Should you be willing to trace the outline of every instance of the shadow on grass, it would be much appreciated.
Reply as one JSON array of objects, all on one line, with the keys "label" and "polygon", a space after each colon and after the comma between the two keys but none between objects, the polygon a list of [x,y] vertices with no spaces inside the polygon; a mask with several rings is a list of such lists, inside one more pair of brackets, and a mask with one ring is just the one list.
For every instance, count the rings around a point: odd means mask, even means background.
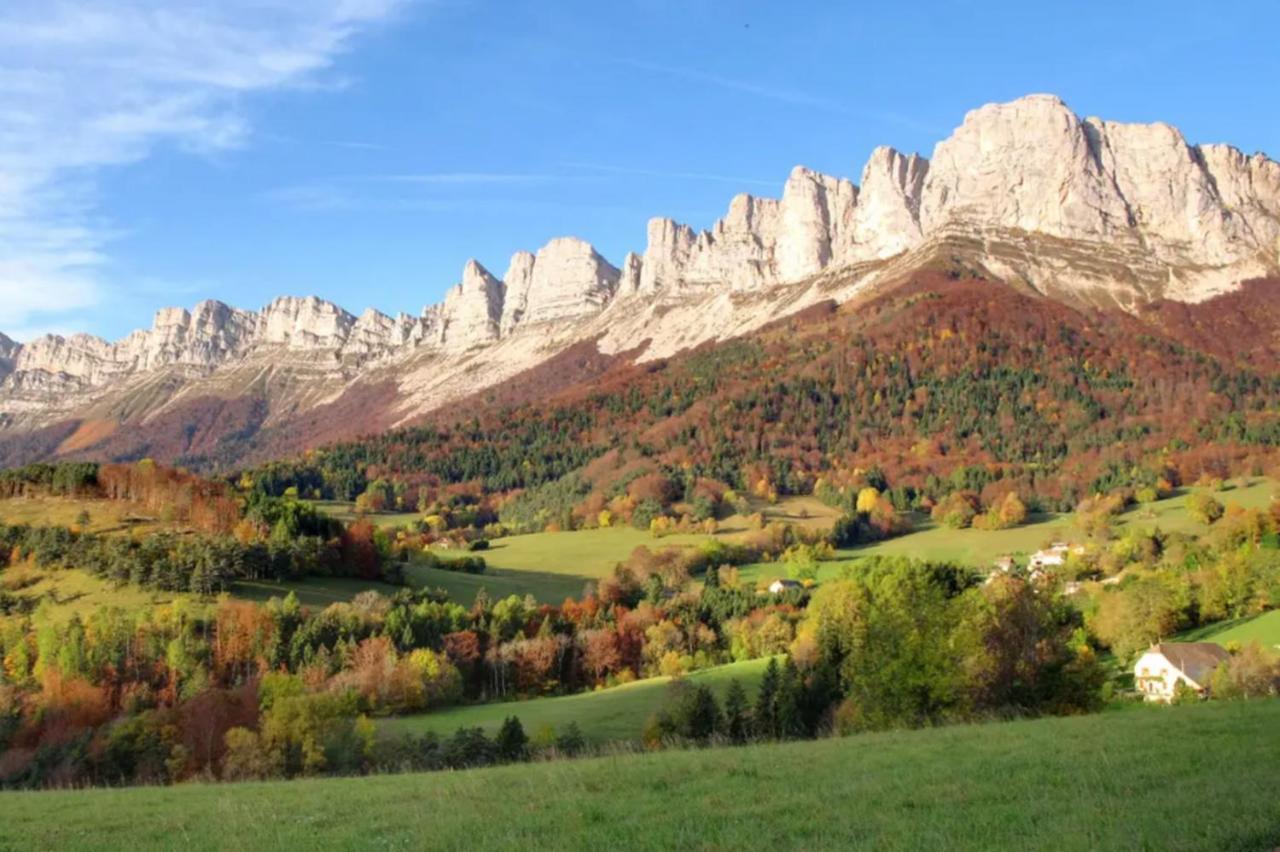
[{"label": "shadow on grass", "polygon": [[1267,613],[1266,612],[1234,619],[1215,622],[1191,629],[1179,635],[1177,641],[1191,642],[1198,641],[1204,641],[1213,636],[1248,624],[1264,617]]}]

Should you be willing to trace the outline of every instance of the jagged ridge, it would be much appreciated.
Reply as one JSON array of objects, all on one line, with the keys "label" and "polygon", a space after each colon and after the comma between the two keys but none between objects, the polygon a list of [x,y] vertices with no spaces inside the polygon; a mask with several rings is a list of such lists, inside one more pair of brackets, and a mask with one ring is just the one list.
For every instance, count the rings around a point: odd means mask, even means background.
[{"label": "jagged ridge", "polygon": [[[153,327],[112,343],[87,335],[49,336],[21,346],[0,336],[0,423],[21,427],[54,421],[94,406],[114,419],[149,416],[167,404],[108,405],[112,388],[135,388],[147,375],[177,372],[187,384],[228,370],[239,371],[215,393],[241,393],[251,385],[290,398],[290,411],[331,399],[353,380],[395,365],[407,415],[507,377],[578,340],[598,337],[605,351],[628,351],[648,339],[652,356],[752,329],[779,315],[826,298],[847,299],[869,286],[941,256],[961,258],[995,275],[1061,297],[1134,306],[1160,297],[1196,302],[1277,269],[1280,252],[1280,165],[1259,153],[1250,157],[1226,145],[1192,146],[1167,124],[1130,125],[1078,117],[1057,97],[1037,95],[972,111],[953,135],[936,146],[932,160],[880,147],[873,152],[857,184],[797,167],[786,180],[780,200],[737,195],[724,218],[703,233],[663,217],[649,221],[647,247],[615,268],[582,239],[556,238],[534,254],[518,251],[501,281],[473,259],[440,304],[394,318],[371,309],[359,317],[317,298],[279,298],[257,313],[214,302],[158,312]],[[307,375],[313,386],[305,396],[292,383],[261,379],[290,370]]]}]

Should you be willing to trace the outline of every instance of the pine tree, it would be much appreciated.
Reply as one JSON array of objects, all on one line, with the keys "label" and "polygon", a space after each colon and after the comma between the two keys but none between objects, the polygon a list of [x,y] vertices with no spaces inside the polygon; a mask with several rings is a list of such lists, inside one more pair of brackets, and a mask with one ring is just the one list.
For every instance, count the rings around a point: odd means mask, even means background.
[{"label": "pine tree", "polygon": [[586,746],[585,736],[576,722],[570,721],[563,732],[555,738],[556,749],[563,754],[570,756],[580,753]]},{"label": "pine tree", "polygon": [[527,756],[528,738],[518,717],[510,716],[504,722],[496,739],[496,745],[498,760],[505,762],[514,762],[522,760]]},{"label": "pine tree", "polygon": [[777,735],[781,738],[791,738],[803,736],[805,732],[802,711],[804,685],[794,661],[789,657],[784,667],[778,688],[776,702],[776,724]]},{"label": "pine tree", "polygon": [[742,743],[746,741],[749,735],[749,721],[746,693],[738,679],[733,679],[730,684],[725,699],[725,731],[733,743]]},{"label": "pine tree", "polygon": [[705,585],[705,589],[715,589],[720,587],[720,583],[719,570],[717,566],[713,564],[709,564],[706,570]]},{"label": "pine tree", "polygon": [[761,682],[756,704],[754,716],[756,735],[762,738],[771,739],[777,737],[777,710],[776,703],[779,684],[779,671],[776,658],[770,660]]},{"label": "pine tree", "polygon": [[691,739],[702,741],[707,739],[719,732],[722,727],[722,716],[714,694],[709,687],[704,685],[696,688],[693,697],[693,702],[687,721],[687,729],[684,733]]}]

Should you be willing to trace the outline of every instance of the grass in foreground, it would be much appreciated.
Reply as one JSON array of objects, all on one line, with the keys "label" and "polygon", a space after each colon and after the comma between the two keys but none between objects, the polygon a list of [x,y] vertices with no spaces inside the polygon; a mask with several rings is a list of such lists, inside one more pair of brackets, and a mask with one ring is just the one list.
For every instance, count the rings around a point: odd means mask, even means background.
[{"label": "grass in foreground", "polygon": [[[483,727],[492,735],[508,716],[517,716],[528,734],[533,735],[548,726],[561,733],[570,722],[576,722],[588,740],[598,743],[639,740],[645,720],[662,705],[670,678],[660,677],[636,681],[625,685],[591,692],[521,701],[458,707],[431,713],[389,719],[381,723],[387,732],[421,734],[432,730],[445,737],[462,727]],[[725,665],[692,673],[686,678],[690,683],[707,685],[713,688],[721,699],[733,679],[739,680],[752,702],[768,660],[760,659]]]},{"label": "grass in foreground", "polygon": [[613,757],[452,773],[270,783],[0,794],[0,848],[61,850],[101,848],[284,849],[430,848],[437,849],[927,849],[1094,850],[1098,849],[1265,850],[1280,844],[1280,801],[1274,795],[1275,768],[1280,762],[1280,701],[1264,700],[885,734],[804,743]]}]

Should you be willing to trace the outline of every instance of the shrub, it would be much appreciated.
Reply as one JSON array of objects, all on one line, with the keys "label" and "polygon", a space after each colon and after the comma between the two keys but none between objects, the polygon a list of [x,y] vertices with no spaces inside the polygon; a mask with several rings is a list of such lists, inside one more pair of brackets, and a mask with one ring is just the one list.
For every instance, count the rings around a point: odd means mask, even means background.
[{"label": "shrub", "polygon": [[1187,509],[1192,518],[1203,524],[1212,524],[1221,518],[1224,512],[1223,504],[1210,495],[1199,491],[1188,496],[1186,502]]},{"label": "shrub", "polygon": [[974,519],[979,513],[979,502],[976,494],[971,491],[956,491],[948,495],[935,505],[931,513],[932,519],[954,529],[961,529],[971,527]]}]

